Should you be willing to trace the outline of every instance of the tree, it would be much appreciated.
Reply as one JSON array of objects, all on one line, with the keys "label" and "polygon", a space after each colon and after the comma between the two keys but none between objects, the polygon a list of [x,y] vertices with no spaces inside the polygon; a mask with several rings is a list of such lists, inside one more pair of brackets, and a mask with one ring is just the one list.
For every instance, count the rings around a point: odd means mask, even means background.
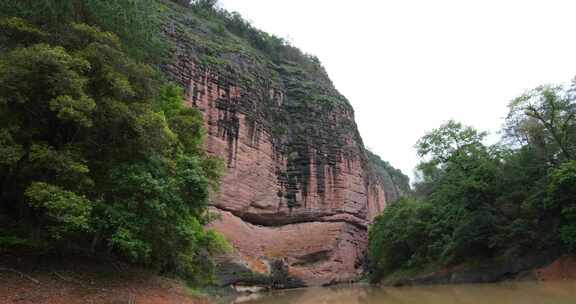
[{"label": "tree", "polygon": [[[376,274],[387,274],[399,270],[413,269],[414,265],[439,267],[444,265],[465,264],[479,260],[498,260],[562,249],[564,253],[576,252],[576,167],[574,157],[576,141],[576,80],[569,89],[556,86],[541,86],[522,95],[510,103],[510,112],[506,119],[504,139],[501,143],[487,147],[482,142],[486,134],[451,120],[427,134],[416,143],[417,154],[425,159],[418,165],[420,179],[415,186],[418,203],[402,202],[403,206],[390,206],[375,222],[370,232],[370,262]],[[419,233],[411,232],[407,225],[422,227]],[[416,210],[426,210],[424,217]],[[395,234],[400,235],[403,239],[397,239]]]},{"label": "tree", "polygon": [[[182,275],[197,281],[210,278],[211,256],[226,249],[226,244],[220,235],[203,227],[212,218],[207,210],[209,192],[217,187],[222,168],[220,161],[206,155],[202,149],[203,131],[202,115],[196,110],[184,107],[182,91],[173,85],[163,82],[155,70],[127,53],[117,35],[86,24],[68,24],[60,30],[47,32],[22,19],[0,20],[0,25],[11,30],[0,32],[0,40],[9,42],[9,46],[0,56],[0,217],[0,248],[4,239],[21,244],[41,244],[42,248],[63,252],[70,250],[90,251],[95,255],[112,254],[127,261]],[[34,34],[21,41],[16,33],[22,31]]]},{"label": "tree", "polygon": [[421,266],[427,262],[430,257],[428,244],[431,233],[429,219],[432,215],[433,210],[431,205],[408,198],[401,198],[400,200],[388,206],[374,221],[369,231],[369,241],[368,256],[370,271],[369,275],[371,281],[375,282],[398,269],[408,269]]},{"label": "tree", "polygon": [[114,33],[123,40],[122,47],[127,53],[136,58],[151,63],[158,63],[162,58],[167,45],[161,38],[162,23],[158,1],[154,0],[140,0],[136,1],[116,0],[44,0],[42,1],[0,1],[0,19],[16,17],[21,18],[48,31],[60,31],[71,23],[82,23],[97,27],[105,31]]},{"label": "tree", "polygon": [[482,147],[482,142],[488,133],[478,131],[470,127],[461,125],[461,123],[450,120],[439,128],[433,130],[420,139],[416,144],[418,156],[423,157],[430,156],[430,160],[438,164],[452,162],[460,162],[460,157],[465,157],[469,155]]},{"label": "tree", "polygon": [[401,269],[407,269],[428,264],[443,265],[458,263],[474,257],[486,257],[492,254],[492,238],[496,230],[497,214],[493,203],[498,194],[496,183],[500,161],[499,154],[495,150],[482,144],[485,133],[450,120],[438,128],[433,130],[420,139],[416,145],[419,155],[429,159],[420,164],[422,179],[416,186],[420,200],[404,200],[387,208],[374,224],[370,233],[370,258],[378,276]]},{"label": "tree", "polygon": [[548,196],[546,202],[547,207],[558,211],[560,215],[558,224],[558,228],[560,233],[560,238],[566,248],[571,252],[576,252],[576,161],[570,161],[563,164],[552,172],[550,176],[550,182],[547,189]]},{"label": "tree", "polygon": [[214,9],[217,5],[218,4],[218,0],[192,0],[191,3],[194,7],[206,10],[210,10]]},{"label": "tree", "polygon": [[521,145],[532,145],[538,148],[545,155],[549,162],[556,165],[564,159],[574,160],[576,132],[576,107],[574,95],[564,91],[562,87],[556,86],[541,86],[520,96],[512,101],[509,106],[510,110],[506,120],[506,130],[508,137],[514,139]]}]

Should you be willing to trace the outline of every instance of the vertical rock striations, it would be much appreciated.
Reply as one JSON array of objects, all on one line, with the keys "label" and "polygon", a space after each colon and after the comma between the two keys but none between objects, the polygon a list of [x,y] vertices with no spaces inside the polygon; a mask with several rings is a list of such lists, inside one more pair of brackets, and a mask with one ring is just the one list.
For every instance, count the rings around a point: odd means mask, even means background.
[{"label": "vertical rock striations", "polygon": [[221,190],[212,197],[212,210],[220,216],[211,226],[225,235],[234,248],[234,252],[224,260],[226,272],[221,275],[224,284],[272,284],[282,287],[336,283],[358,278],[367,244],[367,223],[382,210],[390,199],[399,196],[398,186],[387,183],[372,167],[355,124],[353,110],[344,97],[337,92],[317,59],[303,54],[296,49],[285,45],[277,51],[280,59],[271,57],[236,35],[214,24],[221,16],[216,15],[208,19],[166,2],[168,19],[166,34],[173,43],[170,61],[162,69],[185,89],[187,105],[199,108],[204,115],[207,133],[206,148],[208,152],[223,157],[228,168],[221,182]]}]

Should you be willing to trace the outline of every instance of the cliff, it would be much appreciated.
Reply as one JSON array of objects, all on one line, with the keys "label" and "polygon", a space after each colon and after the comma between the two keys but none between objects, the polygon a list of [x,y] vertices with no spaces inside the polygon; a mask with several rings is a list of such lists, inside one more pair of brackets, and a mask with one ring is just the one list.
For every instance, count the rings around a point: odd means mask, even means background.
[{"label": "cliff", "polygon": [[364,255],[367,244],[367,224],[392,200],[402,193],[392,179],[381,176],[382,171],[373,168],[354,121],[354,111],[348,102],[334,87],[318,60],[283,42],[252,27],[237,15],[214,9],[184,8],[166,0],[163,6],[167,19],[165,32],[172,43],[168,63],[163,66],[165,73],[185,89],[187,104],[201,110],[205,119],[207,152],[224,158],[228,170],[221,182],[221,190],[212,197],[212,209],[219,217],[211,226],[225,235],[235,251],[221,260],[221,278],[222,284],[271,284],[280,287],[319,285],[354,280],[361,274]]},{"label": "cliff", "polygon": [[378,184],[382,185],[386,193],[386,201],[394,201],[409,194],[411,190],[410,185],[409,177],[404,174],[400,170],[395,168],[389,163],[383,160],[378,155],[366,150],[372,176],[378,179]]}]

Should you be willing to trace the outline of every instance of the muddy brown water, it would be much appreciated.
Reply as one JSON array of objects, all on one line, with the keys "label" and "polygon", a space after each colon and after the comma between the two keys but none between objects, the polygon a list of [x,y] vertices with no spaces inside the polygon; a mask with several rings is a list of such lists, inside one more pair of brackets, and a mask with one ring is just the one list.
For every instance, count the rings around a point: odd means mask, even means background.
[{"label": "muddy brown water", "polygon": [[227,303],[268,304],[576,304],[576,281],[568,282],[511,282],[492,284],[452,285],[440,286],[390,287],[376,287],[365,285],[356,285],[276,291],[242,296]]}]

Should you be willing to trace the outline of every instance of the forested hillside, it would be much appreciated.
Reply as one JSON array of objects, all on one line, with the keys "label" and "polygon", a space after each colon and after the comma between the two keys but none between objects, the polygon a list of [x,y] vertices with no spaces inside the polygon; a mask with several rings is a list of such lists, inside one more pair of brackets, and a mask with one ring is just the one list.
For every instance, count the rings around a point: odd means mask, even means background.
[{"label": "forested hillside", "polygon": [[168,82],[157,67],[167,47],[161,38],[160,10],[156,1],[0,1],[0,253],[23,252],[41,255],[89,255],[94,257],[118,259],[187,278],[198,283],[210,281],[212,268],[211,257],[228,247],[220,234],[202,227],[211,220],[207,208],[210,191],[217,189],[219,177],[223,171],[222,162],[203,152],[204,129],[201,115],[196,109],[183,107],[182,89]]},{"label": "forested hillside", "polygon": [[422,137],[415,146],[424,161],[419,164],[420,179],[415,185],[415,194],[388,207],[376,220],[370,231],[369,255],[372,281],[378,281],[393,274],[414,274],[423,271],[460,266],[471,267],[485,263],[511,261],[534,255],[555,257],[576,251],[576,81],[570,87],[542,86],[525,93],[512,101],[502,131],[502,140],[497,144],[485,145],[486,133],[451,120]]}]

